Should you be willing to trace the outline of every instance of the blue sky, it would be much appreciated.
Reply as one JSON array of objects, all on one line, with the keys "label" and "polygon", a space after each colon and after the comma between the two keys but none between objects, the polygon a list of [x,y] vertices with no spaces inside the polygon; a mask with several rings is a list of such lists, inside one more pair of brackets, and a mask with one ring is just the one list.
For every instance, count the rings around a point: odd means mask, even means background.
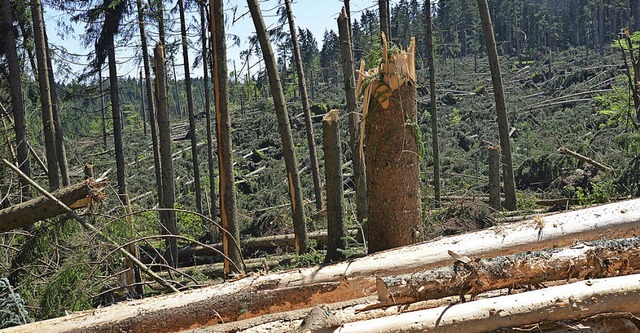
[{"label": "blue sky", "polygon": [[[343,5],[343,0],[295,0],[292,5],[297,26],[311,30],[320,46],[325,29],[332,29],[337,31],[337,25],[336,20]],[[239,36],[242,42],[240,46],[228,46],[229,70],[233,69],[231,61],[236,60],[238,68],[241,66],[238,55],[241,51],[247,48],[246,42],[249,36],[255,33],[253,23],[248,13],[232,24],[233,15],[231,8],[237,5],[236,17],[240,16],[248,11],[245,0],[226,0],[225,5],[227,16],[227,33]],[[92,50],[81,47],[80,38],[84,28],[79,25],[74,27],[75,33],[61,33],[58,27],[58,21],[69,22],[70,18],[67,14],[59,13],[45,6],[45,17],[50,43],[62,47],[75,54],[87,54]],[[134,47],[125,47],[118,48],[117,53],[122,63],[119,67],[119,76],[137,76],[139,66],[132,60]],[[276,25],[277,17],[275,8],[280,0],[259,1],[267,26]],[[368,8],[373,10],[377,9],[377,0],[351,0],[350,4],[353,17],[360,18],[360,12]],[[79,57],[74,63],[68,62],[75,70],[81,71],[87,61],[85,57]],[[201,76],[196,70],[192,76]],[[193,13],[189,17],[200,17]],[[178,70],[178,77],[182,71]],[[132,43],[139,43],[137,40]],[[195,56],[194,52],[191,59]]]}]

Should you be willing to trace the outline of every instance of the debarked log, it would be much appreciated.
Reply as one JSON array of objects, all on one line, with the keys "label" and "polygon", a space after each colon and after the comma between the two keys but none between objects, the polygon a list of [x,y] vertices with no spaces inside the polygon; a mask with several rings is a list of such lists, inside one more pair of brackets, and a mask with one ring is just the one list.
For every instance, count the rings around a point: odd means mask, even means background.
[{"label": "debarked log", "polygon": [[419,311],[411,312],[375,319],[345,324],[333,331],[339,333],[412,332],[488,332],[503,328],[509,328],[538,323],[581,319],[604,313],[631,313],[636,315],[640,313],[640,274],[626,276],[582,281],[566,285],[541,289],[518,294],[486,299]]},{"label": "debarked log", "polygon": [[[44,219],[55,217],[65,213],[66,211],[52,200],[44,196],[43,196],[0,210],[0,232],[4,232],[20,228],[26,227]],[[89,179],[82,182],[71,185],[60,189],[52,193],[52,194],[66,205],[73,209],[83,208],[99,202],[104,198],[104,194],[102,190],[106,184],[106,179],[97,180]]]},{"label": "debarked log", "polygon": [[552,249],[487,259],[474,258],[452,255],[457,259],[454,265],[415,273],[379,278],[377,287],[380,302],[392,304],[402,304],[457,295],[461,296],[468,295],[472,298],[483,292],[501,289],[536,288],[547,282],[563,280],[608,277],[631,274],[635,270],[640,269],[640,238],[598,241],[563,249]]}]

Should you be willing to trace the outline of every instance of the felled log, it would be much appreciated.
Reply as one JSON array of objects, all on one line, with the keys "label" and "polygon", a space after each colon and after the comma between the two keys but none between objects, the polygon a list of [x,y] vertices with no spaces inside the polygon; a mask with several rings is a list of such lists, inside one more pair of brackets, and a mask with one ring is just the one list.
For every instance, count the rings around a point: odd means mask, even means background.
[{"label": "felled log", "polygon": [[332,303],[376,295],[376,275],[381,277],[419,271],[450,264],[455,260],[447,252],[452,251],[463,256],[492,257],[542,249],[572,245],[577,238],[583,241],[604,238],[620,238],[640,235],[640,199],[616,203],[549,216],[442,239],[377,253],[366,257],[329,265],[298,269],[271,275],[246,277],[237,281],[192,291],[114,305],[108,308],[97,309],[43,322],[25,326],[21,332],[43,331],[46,326],[48,332],[65,332],[73,329],[88,332],[110,332],[122,329],[131,332],[168,332],[261,316],[267,314],[312,307],[319,304]]},{"label": "felled log", "polygon": [[604,164],[582,155],[569,149],[565,147],[560,147],[557,151],[565,155],[573,157],[591,165],[602,171],[610,171],[614,170],[613,168]]},{"label": "felled log", "polygon": [[[4,232],[19,228],[26,227],[36,222],[49,218],[55,217],[65,213],[64,209],[45,196],[43,196],[0,210],[0,232]],[[106,179],[96,180],[90,179],[79,183],[62,188],[52,193],[57,198],[65,204],[73,209],[83,208],[101,201],[104,197],[103,189],[106,184]]]},{"label": "felled log", "polygon": [[640,274],[619,277],[582,281],[562,286],[552,287],[518,294],[486,299],[425,310],[405,313],[377,319],[345,324],[333,331],[343,333],[406,332],[450,332],[454,331],[470,333],[491,331],[503,328],[509,328],[538,323],[581,319],[603,313],[640,313]]},{"label": "felled log", "polygon": [[553,249],[488,259],[477,259],[452,255],[457,261],[451,266],[409,274],[384,277],[378,280],[378,288],[379,301],[394,304],[414,303],[421,300],[434,299],[450,296],[468,294],[472,297],[487,291],[508,288],[536,287],[547,281],[608,277],[628,274],[640,268],[640,237],[631,239],[599,241],[586,245],[563,249]]},{"label": "felled log", "polygon": [[[294,234],[284,234],[282,235],[277,235],[252,238],[241,241],[241,248],[246,249],[261,249],[291,246],[295,246],[295,238]],[[179,258],[186,258],[194,256],[203,256],[219,254],[210,248],[212,247],[222,251],[222,243],[216,243],[209,247],[199,246],[183,249],[179,251]],[[309,239],[316,240],[318,244],[327,244],[328,238],[326,229],[319,231],[315,231],[308,234]],[[347,231],[347,235],[351,237],[359,237],[359,230],[355,229]]]}]

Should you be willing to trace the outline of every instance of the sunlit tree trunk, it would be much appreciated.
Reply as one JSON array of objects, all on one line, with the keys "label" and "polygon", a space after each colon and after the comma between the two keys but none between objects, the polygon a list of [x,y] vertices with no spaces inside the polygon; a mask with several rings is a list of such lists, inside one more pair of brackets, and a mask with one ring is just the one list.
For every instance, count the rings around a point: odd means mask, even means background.
[{"label": "sunlit tree trunk", "polygon": [[[176,214],[174,210],[175,196],[171,144],[170,123],[167,103],[168,99],[166,81],[166,72],[164,48],[160,43],[155,49],[154,54],[156,73],[156,89],[158,112],[158,121],[160,152],[162,171],[162,184],[163,188],[162,201],[160,207],[164,209],[161,213],[162,221],[164,228],[164,233],[170,235],[178,235],[177,228]],[[167,247],[165,256],[170,266],[176,267],[178,262],[177,242],[175,238],[171,237],[167,237],[165,242]]]},{"label": "sunlit tree trunk", "polygon": [[308,250],[308,239],[305,221],[298,166],[297,160],[295,154],[294,147],[285,99],[280,78],[277,69],[276,60],[270,43],[267,35],[267,31],[258,2],[257,0],[247,0],[256,31],[260,44],[268,75],[278,123],[278,128],[282,143],[283,151],[286,167],[294,229],[296,237],[296,252],[305,254]]},{"label": "sunlit tree trunk", "polygon": [[378,0],[380,20],[380,31],[385,34],[386,38],[390,41],[391,40],[390,27],[389,1],[387,0]]},{"label": "sunlit tree trunk", "polygon": [[501,158],[503,170],[503,179],[505,198],[504,207],[509,210],[516,210],[516,196],[511,147],[509,132],[509,124],[503,83],[494,34],[490,15],[487,0],[477,0],[483,28],[483,32],[488,56],[494,90],[500,145],[502,155]]},{"label": "sunlit tree trunk", "polygon": [[221,225],[227,231],[222,233],[223,245],[224,252],[230,260],[225,259],[224,270],[226,275],[231,272],[243,273],[242,257],[240,249],[234,176],[231,131],[230,111],[228,107],[228,79],[226,49],[226,36],[224,24],[224,7],[223,0],[211,0],[211,31],[213,50],[213,72],[216,119],[216,129],[218,148],[219,184]]},{"label": "sunlit tree trunk", "polygon": [[436,207],[440,207],[441,195],[440,166],[439,150],[438,117],[436,91],[435,71],[434,48],[433,42],[434,40],[432,19],[430,1],[426,1],[425,4],[427,32],[427,42],[429,75],[430,103],[431,126],[431,130],[433,157],[433,167],[434,203]]},{"label": "sunlit tree trunk", "polygon": [[313,179],[315,200],[317,210],[321,210],[324,208],[324,204],[322,196],[320,174],[317,157],[315,141],[308,96],[304,70],[301,57],[300,48],[298,41],[296,26],[294,20],[290,0],[285,0],[285,6],[286,6],[291,38],[294,50],[294,55],[298,77],[300,93],[305,121],[305,125],[307,133],[307,141],[310,153],[310,161]]},{"label": "sunlit tree trunk", "polygon": [[[26,123],[24,109],[22,90],[21,73],[16,44],[16,38],[13,25],[13,10],[11,4],[11,0],[2,0],[2,14],[3,21],[0,30],[4,36],[7,64],[9,68],[9,80],[11,100],[11,107],[14,120],[14,129],[16,137],[17,157],[17,163],[21,171],[30,177],[30,165],[28,155],[29,151],[28,146],[26,130]],[[31,189],[29,183],[20,177],[22,200],[20,201],[25,201],[31,198]]]}]

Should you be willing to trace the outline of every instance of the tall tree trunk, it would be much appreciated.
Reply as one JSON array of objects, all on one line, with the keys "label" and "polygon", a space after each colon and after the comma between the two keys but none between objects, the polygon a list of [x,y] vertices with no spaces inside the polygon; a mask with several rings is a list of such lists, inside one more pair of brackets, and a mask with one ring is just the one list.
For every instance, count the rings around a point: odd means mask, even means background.
[{"label": "tall tree trunk", "polygon": [[[213,127],[211,109],[209,78],[209,64],[210,58],[208,55],[207,31],[206,8],[206,2],[199,3],[200,9],[202,44],[203,73],[204,81],[204,93],[206,120],[207,132],[207,155],[209,178],[210,206],[209,211],[209,215],[212,221],[216,221],[218,213],[216,204],[217,200],[215,175],[215,168],[213,140]],[[216,241],[217,226],[212,223],[209,226],[209,235],[212,243]]]},{"label": "tall tree trunk", "polygon": [[47,63],[50,88],[52,112],[54,123],[54,128],[56,140],[56,151],[58,162],[58,166],[60,170],[62,185],[67,187],[70,183],[70,178],[68,168],[68,163],[66,155],[66,149],[64,143],[64,131],[62,125],[60,116],[59,101],[57,93],[57,87],[54,76],[51,57],[51,51],[48,46],[48,38],[44,22],[43,24],[43,28],[47,53]]},{"label": "tall tree trunk", "polygon": [[327,204],[327,253],[325,257],[325,262],[330,262],[344,259],[344,252],[339,251],[346,249],[343,202],[344,196],[342,171],[341,144],[339,126],[339,110],[332,110],[323,117],[323,135]]},{"label": "tall tree trunk", "polygon": [[118,88],[117,65],[113,38],[110,37],[108,51],[108,60],[110,87],[110,93],[113,127],[114,146],[115,152],[116,166],[118,189],[118,194],[121,202],[124,206],[128,206],[129,202],[126,185],[125,165],[123,148],[122,129],[122,118],[119,99]]},{"label": "tall tree trunk", "polygon": [[[17,52],[16,39],[13,23],[13,10],[11,4],[11,0],[2,0],[2,17],[3,21],[0,30],[4,36],[7,61],[9,69],[9,78],[12,112],[14,120],[14,127],[17,152],[17,164],[21,171],[28,176],[30,176],[30,165],[28,155],[29,151],[27,139],[26,126],[22,90],[20,63]],[[28,182],[24,179],[20,178],[22,202],[31,199],[31,188]]]},{"label": "tall tree trunk", "polygon": [[440,207],[441,196],[440,163],[439,153],[438,114],[437,108],[436,85],[435,75],[434,44],[433,28],[430,1],[426,1],[425,4],[427,32],[427,46],[428,56],[427,60],[429,69],[430,108],[431,120],[431,130],[433,157],[433,170],[434,174],[433,178],[434,192],[434,203],[436,207]]},{"label": "tall tree trunk", "polygon": [[43,22],[42,9],[40,0],[30,0],[34,34],[34,40],[36,48],[36,54],[42,114],[43,126],[45,141],[48,173],[49,187],[57,190],[60,186],[60,181],[58,173],[58,162],[56,149],[54,120],[52,112],[52,105],[48,72],[46,42],[44,35],[44,27]]},{"label": "tall tree trunk", "polygon": [[390,25],[389,0],[378,0],[379,7],[380,25],[380,31],[385,34],[387,40],[391,41]]},{"label": "tall tree trunk", "polygon": [[604,27],[604,9],[603,0],[597,0],[597,30],[598,44],[598,48],[600,55],[603,55],[604,51],[605,38]]},{"label": "tall tree trunk", "polygon": [[158,197],[158,203],[162,202],[162,193],[163,188],[162,183],[161,168],[159,146],[158,142],[156,111],[154,100],[150,65],[149,61],[150,57],[148,51],[147,39],[142,0],[136,0],[137,8],[138,22],[140,31],[143,59],[143,63],[146,87],[146,91],[149,108],[149,124],[151,135],[153,153],[154,163],[154,167]]},{"label": "tall tree trunk", "polygon": [[297,238],[296,249],[297,253],[306,253],[308,250],[308,239],[305,221],[298,166],[297,160],[295,154],[289,119],[283,91],[279,74],[278,75],[276,60],[270,43],[267,35],[267,31],[258,2],[257,0],[247,0],[256,31],[260,44],[268,74],[271,91],[278,120],[278,128],[282,143],[283,151],[287,172],[294,229]]},{"label": "tall tree trunk", "polygon": [[[407,50],[392,50],[390,56],[387,52],[387,41],[382,38],[382,60],[379,68],[359,75],[358,84],[364,90],[363,119],[365,129],[368,213],[368,251],[371,253],[422,241],[424,232],[422,220],[421,207],[419,163],[424,151],[417,119],[417,96],[415,62],[415,38]],[[369,77],[365,83],[364,76]],[[403,59],[402,63],[396,59]]]},{"label": "tall tree trunk", "polygon": [[[154,50],[154,56],[156,72],[156,90],[158,109],[158,122],[162,178],[163,191],[160,207],[164,209],[161,213],[162,221],[164,228],[164,233],[170,235],[178,235],[177,228],[176,214],[174,210],[174,204],[175,200],[171,145],[170,121],[167,103],[168,99],[166,81],[166,72],[164,48],[160,43]],[[177,245],[176,239],[171,236],[166,239],[166,258],[170,266],[177,267],[178,260]]]},{"label": "tall tree trunk", "polygon": [[145,112],[146,107],[145,106],[145,100],[144,83],[143,72],[141,69],[139,74],[140,86],[140,96],[141,104],[140,115],[142,119],[143,127],[143,133],[146,139],[147,131],[147,124]]},{"label": "tall tree trunk", "polygon": [[351,154],[353,170],[353,181],[355,185],[356,197],[356,218],[359,223],[363,223],[367,216],[367,197],[366,176],[364,159],[362,152],[359,148],[360,136],[360,117],[357,112],[356,89],[356,85],[354,75],[354,63],[352,49],[352,44],[349,33],[349,22],[348,15],[344,7],[338,19],[339,36],[342,59],[342,67],[347,106],[347,113],[349,130]]},{"label": "tall tree trunk", "polygon": [[516,210],[516,196],[512,157],[511,146],[509,134],[509,124],[503,83],[494,34],[490,15],[488,7],[487,0],[477,0],[478,5],[483,28],[483,32],[489,61],[494,91],[500,143],[502,156],[503,178],[505,198],[504,207],[509,210]]},{"label": "tall tree trunk", "polygon": [[104,96],[102,71],[102,67],[98,72],[99,83],[99,93],[101,109],[102,123],[103,146],[106,150],[107,146],[107,139],[106,116],[106,109],[104,103]]},{"label": "tall tree trunk", "polygon": [[243,274],[243,265],[239,239],[239,226],[237,218],[237,211],[233,163],[230,111],[228,107],[228,79],[226,49],[226,36],[224,24],[224,5],[223,0],[211,0],[211,31],[213,50],[213,77],[216,118],[216,129],[218,148],[220,208],[221,224],[226,231],[222,233],[223,251],[230,260],[224,259],[224,270],[225,274],[232,272]]},{"label": "tall tree trunk", "polygon": [[322,196],[320,174],[317,157],[315,141],[308,96],[306,81],[301,56],[300,47],[298,41],[296,26],[294,20],[290,0],[285,0],[285,4],[287,12],[288,19],[292,42],[294,50],[294,55],[298,77],[300,93],[305,121],[305,125],[307,132],[307,141],[310,153],[310,161],[314,186],[314,192],[316,205],[316,209],[320,211],[324,208],[324,204]]},{"label": "tall tree trunk", "polygon": [[[187,108],[188,112],[190,137],[191,141],[192,162],[196,200],[196,208],[197,212],[202,214],[202,191],[200,177],[200,170],[198,161],[197,146],[197,137],[196,133],[194,111],[190,72],[186,23],[184,9],[184,0],[178,0],[180,15],[181,34],[183,55],[185,81],[187,104]],[[203,62],[207,60],[204,58]]]}]

